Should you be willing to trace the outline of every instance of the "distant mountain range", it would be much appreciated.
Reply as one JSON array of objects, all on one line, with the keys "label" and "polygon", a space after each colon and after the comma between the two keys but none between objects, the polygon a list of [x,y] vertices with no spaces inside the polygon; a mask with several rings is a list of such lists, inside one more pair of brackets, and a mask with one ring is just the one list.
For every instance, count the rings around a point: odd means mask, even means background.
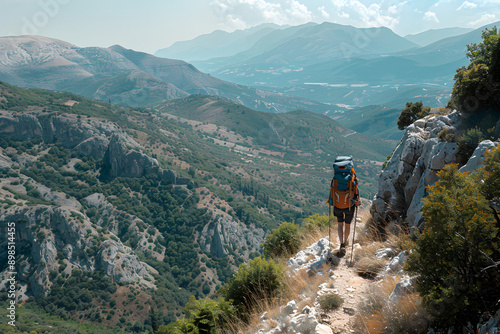
[{"label": "distant mountain range", "polygon": [[81,48],[66,42],[39,36],[0,37],[0,80],[22,87],[31,87],[72,92],[97,100],[135,107],[143,107],[149,104],[173,98],[183,97],[192,94],[205,94],[225,97],[254,109],[265,111],[280,112],[299,109],[305,109],[322,113],[330,108],[326,105],[301,98],[244,86],[222,80],[201,72],[192,65],[183,61],[155,57],[148,54],[125,49],[119,46],[104,48],[93,47]]},{"label": "distant mountain range", "polygon": [[290,26],[280,26],[273,24],[264,24],[244,30],[238,30],[231,33],[219,30],[199,36],[192,40],[177,42],[167,48],[161,49],[156,52],[154,56],[176,59],[182,59],[186,61],[203,60],[214,58],[231,56],[246,50],[257,41],[264,36],[276,29],[284,29]]},{"label": "distant mountain range", "polygon": [[[331,23],[309,24],[291,27],[268,27],[269,32],[254,42],[257,36],[255,32],[247,32],[254,38],[247,45],[247,50],[234,54],[225,51],[226,56],[193,62],[197,68],[216,77],[243,85],[261,87],[295,95],[325,103],[347,105],[351,107],[360,107],[375,103],[392,108],[403,108],[401,101],[420,100],[431,106],[441,106],[447,102],[453,83],[453,78],[456,69],[467,64],[466,44],[480,42],[482,30],[486,27],[493,27],[494,23],[474,30],[463,28],[453,28],[430,30],[419,34],[402,37],[385,27],[364,29]],[[196,50],[199,39],[183,42],[184,50]],[[176,46],[160,50],[157,55],[176,51]],[[203,36],[204,41],[212,40],[215,44],[217,34]],[[189,59],[196,59],[195,55],[186,51],[183,56]],[[233,50],[242,50],[241,45]],[[267,31],[262,27],[259,32]],[[244,34],[239,30],[238,35]]]},{"label": "distant mountain range", "polygon": [[457,36],[461,35],[474,30],[474,29],[470,28],[466,28],[454,27],[453,28],[431,29],[420,33],[414,34],[405,35],[404,37],[412,42],[421,46],[426,46],[433,43],[445,38]]}]

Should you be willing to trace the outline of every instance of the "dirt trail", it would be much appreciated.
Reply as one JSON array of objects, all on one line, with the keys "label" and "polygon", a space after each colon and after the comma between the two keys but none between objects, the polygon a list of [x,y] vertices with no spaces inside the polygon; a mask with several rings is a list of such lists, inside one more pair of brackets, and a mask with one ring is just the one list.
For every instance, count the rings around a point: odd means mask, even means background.
[{"label": "dirt trail", "polygon": [[[375,282],[371,279],[369,279],[359,276],[355,267],[351,265],[352,239],[352,231],[351,233],[349,244],[346,248],[346,254],[340,261],[337,266],[333,269],[335,277],[334,280],[334,289],[338,290],[338,295],[343,298],[344,302],[339,308],[330,312],[321,312],[321,323],[329,326],[334,334],[347,333],[354,333],[354,321],[358,304],[367,299],[369,286]],[[356,257],[356,252],[360,251],[362,247],[358,242],[362,231],[367,223],[369,215],[368,209],[366,207],[360,210],[359,220],[356,225],[356,234],[353,261]],[[338,239],[336,235],[331,240],[337,251],[340,243],[333,241]]]},{"label": "dirt trail", "polygon": [[345,257],[341,259],[339,264],[334,270],[335,275],[334,284],[334,289],[338,290],[338,295],[344,299],[343,304],[336,310],[326,313],[321,313],[321,323],[322,323],[331,327],[333,333],[350,333],[354,332],[353,328],[354,318],[358,304],[365,299],[367,294],[366,291],[368,287],[373,281],[362,277],[358,275],[355,268],[350,266],[351,250],[350,248]]}]

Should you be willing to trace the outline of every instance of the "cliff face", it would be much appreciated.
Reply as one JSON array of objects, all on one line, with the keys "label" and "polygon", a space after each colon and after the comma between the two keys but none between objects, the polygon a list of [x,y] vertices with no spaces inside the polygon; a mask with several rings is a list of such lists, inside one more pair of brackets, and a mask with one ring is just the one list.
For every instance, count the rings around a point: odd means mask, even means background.
[{"label": "cliff face", "polygon": [[199,243],[201,248],[209,252],[218,257],[223,257],[228,255],[232,252],[244,257],[249,257],[249,253],[260,252],[262,243],[266,234],[263,229],[252,226],[246,226],[237,222],[228,215],[221,217],[219,215],[217,220],[205,226],[199,236]]},{"label": "cliff face", "polygon": [[0,138],[7,138],[18,141],[27,141],[35,139],[40,139],[48,144],[59,143],[67,148],[74,149],[79,153],[85,156],[92,156],[98,158],[102,158],[106,149],[110,142],[108,138],[113,134],[125,135],[121,129],[115,124],[96,120],[88,120],[82,121],[75,115],[45,115],[44,113],[26,114],[14,114],[4,111],[0,111]]},{"label": "cliff face", "polygon": [[[411,227],[423,228],[422,210],[423,206],[422,199],[427,196],[426,187],[434,184],[438,179],[437,173],[447,164],[457,163],[457,156],[458,148],[456,142],[444,142],[439,139],[439,134],[445,131],[456,133],[460,130],[460,114],[457,110],[447,115],[436,115],[418,120],[407,128],[403,137],[379,177],[379,187],[371,208],[371,213],[375,221],[382,224],[386,224],[394,221],[407,223]],[[499,144],[488,141],[484,141],[479,145],[467,164],[460,169],[460,171],[471,171],[480,167],[486,150]]]},{"label": "cliff face", "polygon": [[[130,248],[125,246],[117,239],[111,241],[112,235],[108,233],[99,232],[86,216],[72,208],[60,206],[52,207],[37,205],[27,208],[11,207],[2,215],[0,223],[12,222],[16,223],[16,237],[18,249],[25,249],[17,268],[20,280],[29,282],[31,291],[35,297],[47,294],[52,284],[49,276],[52,271],[59,272],[70,275],[73,269],[92,271],[103,269],[115,282],[140,282],[154,288],[153,279],[146,269],[146,265],[140,261]],[[27,260],[31,257],[32,261]]]},{"label": "cliff face", "polygon": [[15,114],[0,110],[0,138],[6,138],[18,141],[29,141],[35,139],[39,139],[48,144],[59,144],[67,148],[75,150],[78,154],[103,160],[102,176],[107,177],[140,177],[150,173],[159,173],[162,178],[167,180],[174,184],[187,184],[190,179],[182,178],[173,171],[161,170],[156,160],[141,152],[141,146],[116,124],[110,122],[94,119],[83,120],[74,115],[47,115],[43,113]]}]

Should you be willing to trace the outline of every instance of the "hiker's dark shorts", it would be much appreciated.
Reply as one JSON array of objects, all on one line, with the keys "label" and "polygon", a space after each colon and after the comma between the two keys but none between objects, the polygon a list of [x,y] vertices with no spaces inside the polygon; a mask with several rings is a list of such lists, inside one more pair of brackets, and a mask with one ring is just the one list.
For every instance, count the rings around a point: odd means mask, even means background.
[{"label": "hiker's dark shorts", "polygon": [[344,209],[340,209],[336,207],[334,207],[334,215],[336,216],[339,223],[344,222],[346,223],[344,224],[351,224],[352,220],[354,216],[355,207],[353,205],[350,210],[348,208]]}]

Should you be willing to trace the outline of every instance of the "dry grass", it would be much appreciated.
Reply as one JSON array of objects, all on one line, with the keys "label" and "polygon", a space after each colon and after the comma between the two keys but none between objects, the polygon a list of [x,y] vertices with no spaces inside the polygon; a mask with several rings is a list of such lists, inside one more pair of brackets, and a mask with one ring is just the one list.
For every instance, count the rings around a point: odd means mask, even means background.
[{"label": "dry grass", "polygon": [[[367,299],[359,304],[355,322],[356,332],[364,334],[413,333],[426,333],[432,320],[430,316],[422,306],[420,296],[416,293],[407,294],[394,301],[388,299],[397,283],[401,281],[403,277],[386,275],[383,279],[371,285],[368,291]],[[414,246],[414,242],[409,234],[408,229],[391,223],[382,229],[374,225],[373,220],[369,217],[365,226],[360,232],[358,242],[364,247],[355,254],[356,268],[359,274],[373,277],[384,268],[388,261],[377,258],[374,254],[377,249],[386,248],[392,248],[396,254],[402,251],[411,250]]]},{"label": "dry grass", "polygon": [[291,300],[295,300],[297,304],[297,309],[299,312],[306,306],[313,307],[314,302],[320,285],[330,280],[327,273],[328,267],[326,264],[323,269],[324,275],[310,275],[305,269],[294,272],[290,271],[287,276],[285,284],[285,291],[281,297],[271,300],[263,300],[256,302],[252,310],[248,323],[242,323],[232,326],[233,333],[239,333],[244,334],[257,332],[262,326],[262,321],[261,316],[267,312],[267,318],[270,319],[267,323],[272,327],[277,325],[275,319],[279,318],[282,311],[281,308]]},{"label": "dry grass", "polygon": [[358,275],[368,278],[375,278],[379,272],[383,270],[387,263],[387,261],[380,259],[373,255],[371,256],[367,256],[363,257],[355,263],[355,267],[357,271]]},{"label": "dry grass", "polygon": [[398,282],[403,279],[398,276],[386,276],[383,280],[372,286],[369,291],[367,300],[358,305],[358,310],[355,322],[356,332],[362,334],[378,334],[401,333],[415,334],[426,333],[429,326],[432,320],[430,316],[421,304],[421,299],[418,293],[412,293],[405,295],[394,301],[389,300],[389,296]]},{"label": "dry grass", "polygon": [[285,295],[287,300],[296,300],[298,308],[301,309],[307,305],[312,306],[317,294],[320,284],[330,281],[327,272],[329,267],[325,264],[323,267],[323,275],[316,275],[318,274],[311,275],[304,269],[300,270],[294,274],[288,276],[286,283],[287,289]]}]

